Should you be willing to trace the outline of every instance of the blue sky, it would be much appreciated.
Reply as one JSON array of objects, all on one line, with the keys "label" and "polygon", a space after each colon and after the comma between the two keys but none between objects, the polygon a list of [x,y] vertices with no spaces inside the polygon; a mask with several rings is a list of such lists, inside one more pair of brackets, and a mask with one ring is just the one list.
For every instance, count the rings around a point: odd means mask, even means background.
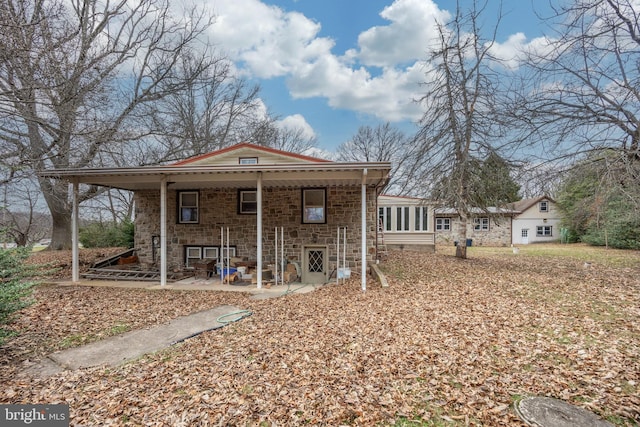
[{"label": "blue sky", "polygon": [[[410,134],[415,128],[413,124],[421,116],[422,108],[411,100],[419,96],[419,84],[424,78],[421,61],[425,59],[428,40],[435,36],[434,20],[445,20],[455,7],[455,0],[215,0],[207,3],[217,17],[211,35],[218,48],[234,61],[238,73],[262,86],[261,97],[268,110],[282,119],[282,126],[300,127],[317,138],[319,148],[330,152],[354,135],[361,125],[375,125],[388,121]],[[504,0],[503,18],[498,35],[497,53],[511,59],[519,49],[536,41],[543,34],[534,10],[544,14],[542,2],[534,0]],[[488,0],[489,8],[485,16],[487,28],[494,28],[499,0]],[[463,5],[471,1],[462,0]]]}]

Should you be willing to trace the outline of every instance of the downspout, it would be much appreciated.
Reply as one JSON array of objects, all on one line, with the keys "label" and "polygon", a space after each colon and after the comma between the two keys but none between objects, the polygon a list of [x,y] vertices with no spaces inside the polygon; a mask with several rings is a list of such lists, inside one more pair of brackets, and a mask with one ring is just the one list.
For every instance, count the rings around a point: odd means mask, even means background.
[{"label": "downspout", "polygon": [[79,195],[79,187],[78,180],[74,178],[72,185],[72,282],[76,283],[79,282],[79,241],[78,243],[79,235],[78,229],[79,221],[79,217],[78,219],[79,211],[78,203]]},{"label": "downspout", "polygon": [[375,187],[375,197],[376,195],[375,204],[375,244],[376,264],[379,260],[379,246],[378,248],[379,234],[380,230],[379,229],[380,223],[379,214],[378,210],[379,210],[378,198],[381,194],[382,190],[389,182],[389,178],[379,180]]},{"label": "downspout", "polygon": [[361,263],[362,261],[361,270],[361,281],[362,291],[365,292],[366,290],[366,264],[367,260],[366,247],[366,242],[367,238],[366,231],[366,181],[368,172],[366,168],[362,171],[361,199]]},{"label": "downspout", "polygon": [[256,268],[257,288],[261,290],[262,284],[262,246],[263,242],[262,235],[263,232],[262,227],[262,172],[258,172],[257,177],[256,195],[257,207],[256,223],[257,235],[257,240],[256,244],[257,248],[257,263]]},{"label": "downspout", "polygon": [[167,282],[167,263],[166,224],[167,190],[167,181],[166,176],[162,176],[160,190],[160,282],[161,286],[165,286]]}]

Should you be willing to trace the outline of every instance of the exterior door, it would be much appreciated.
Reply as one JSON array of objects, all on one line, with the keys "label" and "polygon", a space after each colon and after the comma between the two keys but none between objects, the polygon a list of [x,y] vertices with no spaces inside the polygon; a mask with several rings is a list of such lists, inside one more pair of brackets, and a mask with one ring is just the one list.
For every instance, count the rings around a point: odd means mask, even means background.
[{"label": "exterior door", "polygon": [[530,230],[526,229],[522,229],[521,232],[521,244],[527,244],[529,243],[528,232]]},{"label": "exterior door", "polygon": [[304,264],[302,274],[302,281],[305,283],[309,283],[318,284],[327,282],[327,248],[323,246],[312,246],[310,247],[304,247]]}]

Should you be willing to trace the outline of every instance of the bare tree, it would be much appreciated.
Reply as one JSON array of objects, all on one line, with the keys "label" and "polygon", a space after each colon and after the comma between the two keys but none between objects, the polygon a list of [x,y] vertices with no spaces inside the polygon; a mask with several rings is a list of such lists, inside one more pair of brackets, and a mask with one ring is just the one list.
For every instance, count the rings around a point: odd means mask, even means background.
[{"label": "bare tree", "polygon": [[466,246],[467,226],[474,208],[488,208],[486,196],[473,191],[481,161],[491,153],[499,153],[503,159],[508,157],[503,153],[507,145],[501,145],[506,135],[504,122],[500,113],[502,85],[496,59],[490,55],[495,38],[495,28],[491,38],[485,39],[480,27],[481,17],[487,2],[481,3],[474,1],[469,10],[463,11],[458,2],[455,14],[449,23],[438,23],[439,39],[437,45],[429,50],[424,95],[418,100],[425,106],[425,112],[421,120],[414,157],[416,161],[411,172],[423,182],[425,192],[432,191],[431,195],[442,203],[456,210],[460,217],[459,242],[455,256],[466,258]]},{"label": "bare tree", "polygon": [[[570,160],[587,156],[591,152],[607,149],[619,150],[626,155],[617,157],[623,163],[640,162],[640,69],[638,65],[638,51],[640,47],[640,6],[636,0],[576,0],[562,3],[554,9],[554,16],[544,18],[551,25],[551,32],[546,38],[546,43],[528,52],[526,65],[531,72],[526,77],[524,88],[519,99],[518,117],[527,125],[531,137],[546,149],[539,151],[549,158],[564,158]],[[638,185],[640,177],[631,175],[632,185]],[[633,171],[637,169],[627,164],[618,168]]]},{"label": "bare tree", "polygon": [[185,90],[173,93],[156,103],[145,119],[150,122],[148,128],[157,129],[156,135],[152,135],[145,141],[147,148],[137,151],[144,153],[140,159],[139,164],[154,164],[178,160],[223,148],[242,141],[253,126],[256,117],[260,115],[262,104],[258,96],[260,86],[251,86],[243,79],[233,75],[230,62],[224,58],[214,58],[204,72],[200,72],[202,59],[189,56],[181,61],[180,68],[185,76],[197,75],[185,83]]},{"label": "bare tree", "polygon": [[0,210],[0,229],[3,235],[2,244],[11,241],[19,247],[27,246],[49,236],[51,223],[50,217],[41,211],[40,194],[35,183],[28,180],[19,180],[3,186],[3,200]]},{"label": "bare tree", "polygon": [[[27,168],[35,172],[48,169],[95,166],[100,164],[100,153],[124,151],[119,146],[155,133],[144,119],[155,104],[171,95],[189,89],[189,83],[216,65],[201,39],[205,30],[212,22],[209,16],[195,8],[179,19],[170,14],[169,0],[151,0],[110,2],[97,0],[0,0],[0,141],[5,159],[12,159],[12,168]],[[39,184],[53,219],[52,248],[58,249],[70,246],[70,198],[68,184],[40,177]],[[198,58],[188,75],[180,65],[185,57]],[[79,197],[84,200],[93,196],[97,190],[89,187]]]},{"label": "bare tree", "polygon": [[393,170],[391,180],[388,186],[388,191],[400,194],[411,192],[410,188],[414,182],[408,174],[403,172],[410,158],[411,139],[398,129],[393,127],[388,122],[375,127],[367,126],[361,126],[356,133],[350,140],[343,143],[338,147],[338,161],[359,161],[374,162],[387,161],[392,163]]}]

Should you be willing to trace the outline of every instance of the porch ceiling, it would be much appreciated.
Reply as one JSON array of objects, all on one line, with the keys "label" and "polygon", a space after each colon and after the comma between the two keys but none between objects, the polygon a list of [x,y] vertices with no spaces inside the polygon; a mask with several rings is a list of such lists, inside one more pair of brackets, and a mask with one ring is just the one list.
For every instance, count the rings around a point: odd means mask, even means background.
[{"label": "porch ceiling", "polygon": [[226,166],[166,166],[131,168],[61,169],[39,173],[44,177],[59,179],[86,184],[103,186],[133,191],[149,189],[159,189],[162,178],[166,178],[169,189],[234,188],[255,188],[259,173],[262,173],[262,187],[288,187],[343,186],[360,185],[363,181],[363,170],[368,170],[365,178],[367,185],[381,185],[387,182],[391,167],[389,162],[377,162],[375,163],[337,163],[278,165],[240,165],[232,167]]}]

